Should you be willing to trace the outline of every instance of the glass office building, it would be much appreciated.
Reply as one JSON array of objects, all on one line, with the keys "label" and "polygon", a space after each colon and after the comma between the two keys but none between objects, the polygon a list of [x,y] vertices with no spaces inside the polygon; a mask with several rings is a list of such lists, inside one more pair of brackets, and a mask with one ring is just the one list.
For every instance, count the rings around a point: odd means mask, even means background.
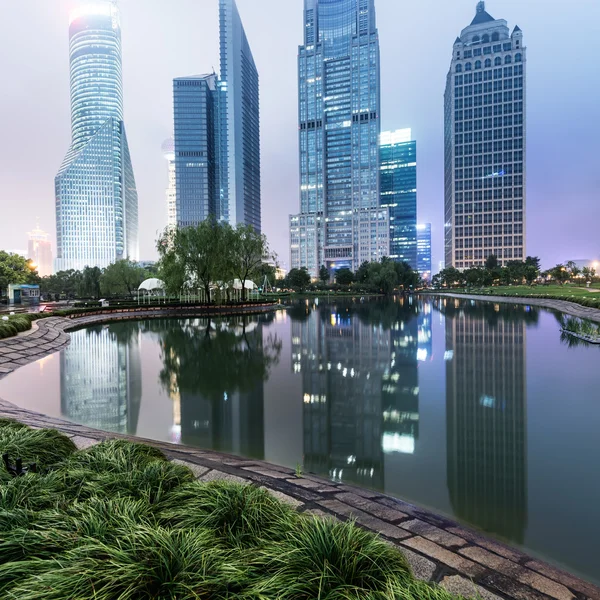
[{"label": "glass office building", "polygon": [[220,187],[218,214],[221,219],[229,221],[230,225],[243,224],[252,225],[256,231],[261,232],[261,188],[260,153],[259,76],[235,0],[220,0],[220,80],[218,86],[219,91],[220,129],[219,133],[220,159],[219,169]]},{"label": "glass office building", "polygon": [[179,78],[174,80],[174,130],[177,226],[195,225],[211,216],[235,226],[239,224],[252,225],[256,231],[261,232],[260,116],[259,111],[259,81],[258,74],[235,0],[219,0],[220,30],[221,75],[214,74]]},{"label": "glass office building", "polygon": [[390,231],[390,248],[389,257],[398,262],[407,262],[413,269],[417,269],[417,144],[412,138],[411,128],[396,131],[382,132],[380,140],[380,167],[381,205],[389,209]]},{"label": "glass office building", "polygon": [[123,117],[122,62],[120,17],[116,4],[109,0],[95,0],[78,7],[72,12],[70,22],[70,60],[72,143],[55,180],[57,236],[56,270],[81,269],[87,266],[105,267],[119,259],[128,258],[138,261],[138,199]]},{"label": "glass office building", "polygon": [[299,48],[298,66],[299,75],[300,214],[290,216],[291,268],[306,267],[316,277],[321,264],[333,271],[345,267],[356,270],[363,261],[377,260],[389,253],[389,223],[387,210],[380,207],[379,186],[380,73],[379,39],[376,24],[374,0],[304,0],[304,45]]},{"label": "glass office building", "polygon": [[426,280],[431,280],[432,271],[431,230],[431,223],[417,225],[417,269],[422,278]]},{"label": "glass office building", "polygon": [[478,2],[474,19],[455,41],[445,95],[445,266],[463,269],[483,265],[488,256],[496,255],[501,266],[512,260],[523,260],[526,255],[525,221],[526,207],[526,50],[523,44],[523,33],[517,25],[511,34],[505,20],[495,19],[485,11],[485,2]]},{"label": "glass office building", "polygon": [[196,225],[212,215],[217,215],[218,199],[218,153],[216,148],[217,122],[217,98],[216,75],[204,75],[174,79],[174,138],[177,227],[186,227]]},{"label": "glass office building", "polygon": [[174,229],[177,225],[176,194],[176,178],[174,138],[169,138],[163,142],[161,149],[162,149],[163,155],[168,165],[168,186],[166,190],[167,210],[167,227],[170,229]]}]

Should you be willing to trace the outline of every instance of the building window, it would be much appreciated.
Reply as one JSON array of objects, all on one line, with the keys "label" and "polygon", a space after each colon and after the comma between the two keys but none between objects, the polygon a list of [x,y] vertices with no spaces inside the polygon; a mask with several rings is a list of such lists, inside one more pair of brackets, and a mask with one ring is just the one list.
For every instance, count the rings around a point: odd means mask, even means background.
[{"label": "building window", "polygon": [[498,66],[502,64],[502,60],[501,57],[496,57],[494,62],[495,66]]},{"label": "building window", "polygon": [[481,61],[479,60],[478,59],[475,63],[475,69],[481,69],[482,67]]},{"label": "building window", "polygon": [[512,57],[509,55],[508,54],[505,58],[505,64],[510,64],[512,61]]},{"label": "building window", "polygon": [[515,62],[522,62],[522,55],[519,53],[515,55]]},{"label": "building window", "polygon": [[471,71],[472,68],[472,64],[469,62],[468,61],[465,65],[465,71]]},{"label": "building window", "polygon": [[455,69],[456,73],[461,73],[462,71],[462,66],[461,64],[457,64]]},{"label": "building window", "polygon": [[480,42],[480,37],[477,35],[475,35],[472,40],[473,43],[477,43]]},{"label": "building window", "polygon": [[484,34],[482,37],[482,43],[488,43],[490,40],[490,36],[488,34]]},{"label": "building window", "polygon": [[499,41],[500,37],[498,32],[494,32],[492,35],[492,42],[497,41]]},{"label": "building window", "polygon": [[486,68],[490,68],[492,65],[491,58],[490,60],[489,58],[485,60],[485,66]]}]

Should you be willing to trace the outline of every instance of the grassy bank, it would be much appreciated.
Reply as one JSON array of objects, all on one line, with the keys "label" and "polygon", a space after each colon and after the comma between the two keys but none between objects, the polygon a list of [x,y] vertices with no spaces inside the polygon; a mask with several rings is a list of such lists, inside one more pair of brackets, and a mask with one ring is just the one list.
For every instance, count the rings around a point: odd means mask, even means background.
[{"label": "grassy bank", "polygon": [[8,320],[0,319],[0,340],[3,339],[15,336],[19,333],[30,330],[34,321],[47,315],[33,313],[31,314],[20,314],[11,316],[5,315],[0,316],[7,316]]},{"label": "grassy bank", "polygon": [[70,439],[54,431],[29,429],[12,421],[0,420],[0,452],[23,458],[25,464],[36,461],[41,472],[13,478],[6,472],[0,473],[0,598],[11,600],[62,600],[67,598],[103,600],[282,599],[449,600],[453,597],[441,588],[414,579],[402,554],[389,544],[352,524],[300,515],[259,487],[222,482],[200,483],[186,467],[168,462],[160,451],[148,446],[118,441],[106,442],[78,452]]},{"label": "grassy bank", "polygon": [[552,285],[550,286],[504,286],[492,287],[463,289],[465,288],[456,289],[450,288],[437,291],[450,293],[463,294],[498,296],[528,298],[551,299],[568,301],[592,308],[600,309],[600,289],[591,288],[587,289],[582,288],[572,285]]}]

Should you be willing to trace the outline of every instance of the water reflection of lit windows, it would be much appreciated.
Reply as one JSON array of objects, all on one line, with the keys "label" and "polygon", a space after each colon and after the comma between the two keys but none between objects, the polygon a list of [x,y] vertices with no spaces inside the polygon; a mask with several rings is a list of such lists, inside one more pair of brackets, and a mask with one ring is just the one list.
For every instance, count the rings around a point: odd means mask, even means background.
[{"label": "water reflection of lit windows", "polygon": [[327,397],[324,395],[317,395],[305,393],[303,397],[304,404],[323,404],[327,403]]},{"label": "water reflection of lit windows", "polygon": [[393,453],[410,454],[414,454],[415,450],[415,440],[414,436],[408,434],[384,433],[382,439],[382,451],[387,454]]}]

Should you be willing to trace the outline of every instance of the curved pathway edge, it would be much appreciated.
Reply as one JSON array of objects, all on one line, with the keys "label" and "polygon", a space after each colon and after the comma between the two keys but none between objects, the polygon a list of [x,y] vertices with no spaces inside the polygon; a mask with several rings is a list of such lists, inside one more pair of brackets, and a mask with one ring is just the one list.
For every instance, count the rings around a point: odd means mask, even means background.
[{"label": "curved pathway edge", "polygon": [[[507,546],[485,537],[446,518],[380,493],[330,481],[307,474],[297,477],[293,470],[268,463],[194,448],[95,430],[87,427],[22,409],[0,399],[0,416],[15,419],[34,427],[51,427],[71,436],[79,448],[85,448],[104,440],[117,438],[144,442],[159,448],[171,459],[186,464],[203,481],[222,479],[255,484],[266,488],[277,497],[300,511],[322,516],[332,516],[341,520],[354,519],[363,527],[377,533],[404,552],[417,578],[439,583],[453,593],[485,600],[511,599],[522,600],[600,600],[600,588]],[[105,315],[88,316],[76,319],[52,317],[38,321],[38,330],[26,337],[15,337],[0,341],[0,378],[25,365],[63,348],[71,342],[68,331],[96,323],[116,320],[148,318],[148,314],[129,313],[126,317],[109,318]]]}]

